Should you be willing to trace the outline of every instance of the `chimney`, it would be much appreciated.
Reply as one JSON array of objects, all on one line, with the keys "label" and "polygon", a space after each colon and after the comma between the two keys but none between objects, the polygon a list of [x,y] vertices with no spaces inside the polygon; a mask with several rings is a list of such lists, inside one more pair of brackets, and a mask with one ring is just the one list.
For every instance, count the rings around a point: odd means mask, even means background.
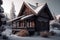
[{"label": "chimney", "polygon": [[36,7],[38,7],[38,3],[36,3]]}]

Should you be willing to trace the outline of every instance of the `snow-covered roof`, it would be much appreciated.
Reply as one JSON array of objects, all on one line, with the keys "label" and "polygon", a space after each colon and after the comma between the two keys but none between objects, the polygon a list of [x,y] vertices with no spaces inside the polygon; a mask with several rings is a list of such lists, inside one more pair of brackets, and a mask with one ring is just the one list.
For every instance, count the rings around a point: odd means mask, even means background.
[{"label": "snow-covered roof", "polygon": [[[38,14],[39,11],[44,7],[46,3],[43,4],[39,6],[38,7],[31,4],[24,1],[22,5],[21,9],[19,13],[20,13],[23,7],[23,5],[24,5],[30,9],[33,13],[34,15]],[[18,13],[18,15],[19,15],[19,14]]]},{"label": "snow-covered roof", "polygon": [[42,10],[42,8],[46,5],[44,4],[42,5],[36,8],[38,9],[34,10],[36,13],[37,15],[38,13],[38,12]]},{"label": "snow-covered roof", "polygon": [[13,19],[8,20],[7,22],[10,22],[21,18],[25,16],[23,15],[24,16],[17,17]]},{"label": "snow-covered roof", "polygon": [[33,5],[29,3],[28,4],[32,9],[33,10],[34,10],[37,15],[40,10],[41,12],[41,9],[48,3],[45,3],[39,6],[38,7]]},{"label": "snow-covered roof", "polygon": [[36,9],[33,9],[32,5],[28,5],[30,4],[26,2],[22,2],[34,13],[36,13],[34,10]]},{"label": "snow-covered roof", "polygon": [[[9,21],[13,21],[17,19],[21,18],[22,21],[24,19],[30,17],[34,15],[36,15],[45,7],[47,3],[45,3],[37,7],[33,5],[29,4],[31,3],[23,2],[22,7],[25,5],[27,7],[34,13],[26,16],[20,17],[18,17]],[[20,13],[22,9],[23,8],[21,8]]]},{"label": "snow-covered roof", "polygon": [[24,15],[19,17],[17,17],[6,22],[11,22],[18,19],[23,20],[32,16],[34,15],[32,14],[25,16]]},{"label": "snow-covered roof", "polygon": [[28,3],[34,10],[38,7],[33,5],[29,3]]},{"label": "snow-covered roof", "polygon": [[28,15],[21,18],[20,20],[23,20],[29,17],[33,16],[33,14],[29,15]]}]

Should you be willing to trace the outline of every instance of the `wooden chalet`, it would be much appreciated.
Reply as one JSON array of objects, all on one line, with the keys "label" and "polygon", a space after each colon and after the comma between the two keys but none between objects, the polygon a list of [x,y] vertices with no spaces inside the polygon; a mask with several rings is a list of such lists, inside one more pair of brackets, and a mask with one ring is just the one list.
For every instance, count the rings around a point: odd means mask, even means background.
[{"label": "wooden chalet", "polygon": [[44,4],[39,6],[35,6],[30,4],[26,2],[23,2],[21,9],[19,12],[19,13],[17,17],[13,19],[8,21],[9,22],[13,23],[12,24],[12,27],[13,31],[20,31],[20,29],[27,29],[29,31],[39,31],[37,32],[42,31],[49,31],[49,24],[50,20],[54,20],[53,19],[52,13],[51,13],[47,4],[47,3]]}]

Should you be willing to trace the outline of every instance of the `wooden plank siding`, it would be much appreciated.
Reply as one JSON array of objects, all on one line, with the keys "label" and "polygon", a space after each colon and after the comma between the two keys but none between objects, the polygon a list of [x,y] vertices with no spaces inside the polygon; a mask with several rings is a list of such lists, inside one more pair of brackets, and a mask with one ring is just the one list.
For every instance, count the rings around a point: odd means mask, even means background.
[{"label": "wooden plank siding", "polygon": [[26,8],[23,14],[24,15],[29,15],[30,14],[30,10],[27,8]]}]

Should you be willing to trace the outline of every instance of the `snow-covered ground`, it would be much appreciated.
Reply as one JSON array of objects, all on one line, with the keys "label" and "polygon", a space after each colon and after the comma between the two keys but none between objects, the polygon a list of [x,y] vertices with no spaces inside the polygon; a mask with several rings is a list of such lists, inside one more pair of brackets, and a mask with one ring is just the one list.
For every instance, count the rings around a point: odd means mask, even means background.
[{"label": "snow-covered ground", "polygon": [[60,30],[54,29],[52,30],[57,33],[56,34],[55,36],[51,36],[48,38],[44,38],[40,36],[36,36],[26,37],[20,37],[13,35],[12,34],[9,38],[11,39],[9,40],[60,40]]},{"label": "snow-covered ground", "polygon": [[[50,31],[52,31],[56,32],[56,35],[54,36],[50,36],[49,38],[45,38],[40,36],[36,36],[35,34],[35,36],[27,37],[21,37],[11,34],[12,30],[7,26],[5,31],[2,32],[2,35],[5,35],[9,38],[5,40],[60,40],[60,30],[57,29],[59,28],[52,28],[51,26]],[[3,36],[0,36],[0,40],[3,40],[2,37]]]},{"label": "snow-covered ground", "polygon": [[20,37],[13,35],[12,36],[8,36],[10,37],[6,40],[60,40],[60,37],[58,36],[52,36],[48,38],[45,38],[38,36],[26,37]]},{"label": "snow-covered ground", "polygon": [[[36,36],[26,37],[21,37],[14,35],[13,34],[7,34],[7,31],[5,35],[7,35],[8,38],[7,40],[60,40],[60,30],[56,29],[50,29],[52,30],[57,33],[56,34],[55,36],[50,36],[49,38],[45,38],[40,36]],[[11,33],[11,30],[9,29],[7,29],[9,33],[10,30],[10,33]],[[0,39],[1,40],[3,40],[1,36]]]}]

